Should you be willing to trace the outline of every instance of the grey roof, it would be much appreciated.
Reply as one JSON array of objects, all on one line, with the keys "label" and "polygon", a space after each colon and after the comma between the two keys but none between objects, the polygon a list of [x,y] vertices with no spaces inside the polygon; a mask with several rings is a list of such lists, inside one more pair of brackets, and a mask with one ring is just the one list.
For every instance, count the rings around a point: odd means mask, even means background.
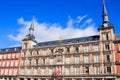
[{"label": "grey roof", "polygon": [[21,51],[21,47],[11,47],[13,48],[8,48],[0,49],[0,53],[4,53],[15,52],[20,52]]},{"label": "grey roof", "polygon": [[115,40],[120,40],[120,34],[116,35],[115,36]]},{"label": "grey roof", "polygon": [[[62,43],[63,45],[72,44],[85,42],[94,41],[98,41],[99,39],[99,35],[93,35],[95,36],[84,37],[74,38],[70,39],[66,39],[62,41]],[[42,42],[36,44],[38,45],[34,45],[34,47],[44,47],[51,46],[55,46],[59,45],[59,40],[57,40],[55,41]]]}]

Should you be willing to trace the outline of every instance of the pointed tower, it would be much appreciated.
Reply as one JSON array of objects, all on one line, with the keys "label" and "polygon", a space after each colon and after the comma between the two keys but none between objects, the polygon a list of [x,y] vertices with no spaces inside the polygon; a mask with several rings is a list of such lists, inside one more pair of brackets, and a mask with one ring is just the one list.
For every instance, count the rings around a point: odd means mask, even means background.
[{"label": "pointed tower", "polygon": [[108,27],[109,21],[107,12],[106,7],[104,0],[103,1],[103,12],[102,16],[103,20],[103,25],[101,26],[105,27]]},{"label": "pointed tower", "polygon": [[112,24],[110,24],[107,11],[106,7],[105,2],[106,1],[102,0],[103,4],[103,8],[102,19],[103,20],[102,24],[98,29],[100,33],[100,40],[114,40],[114,28]]},{"label": "pointed tower", "polygon": [[31,24],[29,29],[29,33],[32,37],[34,34],[34,16],[33,16]]},{"label": "pointed tower", "polygon": [[34,45],[38,42],[35,40],[34,31],[34,16],[33,16],[29,30],[29,34],[27,35],[26,36],[22,41],[22,48],[25,49],[32,48],[33,46]]}]

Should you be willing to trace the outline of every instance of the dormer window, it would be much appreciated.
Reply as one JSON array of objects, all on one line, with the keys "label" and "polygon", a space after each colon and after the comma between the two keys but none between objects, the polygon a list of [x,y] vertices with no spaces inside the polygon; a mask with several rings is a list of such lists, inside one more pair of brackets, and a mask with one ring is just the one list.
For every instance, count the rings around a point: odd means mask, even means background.
[{"label": "dormer window", "polygon": [[71,52],[70,51],[70,48],[67,48],[67,53]]},{"label": "dormer window", "polygon": [[78,52],[79,52],[79,47],[75,47],[75,51]]}]

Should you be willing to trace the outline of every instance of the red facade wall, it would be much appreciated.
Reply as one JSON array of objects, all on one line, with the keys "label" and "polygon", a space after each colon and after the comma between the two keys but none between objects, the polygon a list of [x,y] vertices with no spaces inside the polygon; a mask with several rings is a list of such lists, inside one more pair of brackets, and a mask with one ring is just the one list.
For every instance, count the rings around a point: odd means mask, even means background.
[{"label": "red facade wall", "polygon": [[[21,53],[20,52],[16,52],[16,53],[3,53],[4,54],[1,53],[0,55],[2,56],[0,60],[0,75],[17,75],[18,73],[18,72],[20,65],[20,55]],[[8,54],[9,54],[9,58],[8,55]],[[12,56],[13,55],[15,56]]]},{"label": "red facade wall", "polygon": [[[120,60],[120,53],[118,44],[120,43],[116,42],[114,45],[115,53],[115,58],[116,62],[119,62]],[[116,70],[117,74],[120,74],[120,64],[116,64]]]}]

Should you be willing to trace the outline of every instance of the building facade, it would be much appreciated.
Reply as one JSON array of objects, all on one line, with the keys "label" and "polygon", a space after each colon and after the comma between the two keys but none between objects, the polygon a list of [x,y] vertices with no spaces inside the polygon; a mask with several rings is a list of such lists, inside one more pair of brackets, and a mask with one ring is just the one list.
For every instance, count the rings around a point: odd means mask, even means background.
[{"label": "building facade", "polygon": [[15,80],[18,73],[20,69],[20,59],[21,51],[21,47],[12,47],[14,48],[10,48],[0,49],[0,79],[13,80]]},{"label": "building facade", "polygon": [[[109,21],[105,4],[103,1],[103,12],[102,17],[103,21],[101,25],[98,29],[99,33],[99,35],[95,35],[86,37],[81,37],[69,39],[62,40],[62,39],[54,41],[42,42],[38,42],[35,40],[34,31],[34,16],[29,29],[29,33],[22,41],[22,45],[20,50],[20,47],[18,51],[19,52],[15,53],[14,49],[13,52],[9,52],[11,56],[15,55],[20,54],[18,58],[8,58],[8,52],[1,52],[0,57],[0,66],[1,64],[0,70],[1,78],[3,77],[7,80],[8,78],[12,79],[21,80],[115,80],[120,79],[120,35],[118,35],[114,34],[114,27]],[[5,54],[7,56],[4,58]]]},{"label": "building facade", "polygon": [[117,38],[117,37],[114,33],[114,26],[111,24],[109,22],[108,16],[105,4],[103,1],[103,12],[102,17],[103,21],[101,26],[98,28],[99,32],[99,35],[97,35],[86,37],[77,38],[69,39],[54,41],[42,42],[38,43],[35,39],[34,33],[34,22],[32,21],[29,31],[29,34],[23,39],[22,44],[22,49],[21,64],[20,71],[18,77],[18,79],[23,80],[114,80],[118,78],[117,73],[119,73],[119,65],[116,66],[116,58],[115,51],[114,42]]}]

